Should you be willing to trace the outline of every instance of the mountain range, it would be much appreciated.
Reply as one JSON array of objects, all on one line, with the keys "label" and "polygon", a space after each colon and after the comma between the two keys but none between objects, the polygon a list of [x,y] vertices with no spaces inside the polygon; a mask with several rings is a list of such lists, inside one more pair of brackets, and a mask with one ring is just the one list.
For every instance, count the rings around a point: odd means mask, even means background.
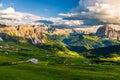
[{"label": "mountain range", "polygon": [[[120,36],[120,31],[117,25],[115,28],[115,25],[107,25],[87,28],[60,28],[55,26],[45,25],[40,25],[26,26],[24,25],[14,26],[0,25],[0,37],[4,40],[12,40],[12,39],[14,40],[21,39],[21,41],[23,41],[27,40],[31,42],[33,44],[41,43],[45,43],[47,40],[46,41],[47,36],[45,35],[62,35],[66,36],[63,41],[68,38],[69,40],[71,36],[76,37],[80,38],[79,39],[78,41],[77,39],[75,44],[80,43],[79,41],[82,41],[83,37],[85,39],[90,39],[92,41],[97,41],[95,42],[102,40],[102,41],[107,40],[119,40]],[[73,41],[69,44],[72,44],[74,40],[71,40]],[[84,42],[86,41],[84,40],[83,40]],[[83,44],[84,46],[84,43]]]},{"label": "mountain range", "polygon": [[[42,24],[44,25],[40,25],[26,26],[24,25],[14,26],[0,25],[0,37],[1,41],[13,41],[18,42],[27,43],[27,42],[34,45],[41,44],[41,43],[44,44],[51,42],[57,43],[55,42],[61,42],[69,49],[73,51],[81,53],[82,52],[92,49],[100,48],[101,47],[105,47],[113,45],[119,45],[120,43],[119,38],[120,40],[120,32],[118,26],[115,27],[115,25],[108,25],[86,28],[62,28],[54,26],[46,25]],[[97,30],[93,32],[94,29],[96,29]]]}]

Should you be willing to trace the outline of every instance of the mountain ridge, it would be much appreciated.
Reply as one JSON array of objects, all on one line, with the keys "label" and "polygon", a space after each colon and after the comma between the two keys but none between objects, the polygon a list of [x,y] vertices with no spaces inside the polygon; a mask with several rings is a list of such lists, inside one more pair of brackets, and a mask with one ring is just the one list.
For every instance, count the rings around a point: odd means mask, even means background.
[{"label": "mountain ridge", "polygon": [[111,25],[105,25],[99,28],[98,29],[96,33],[96,36],[101,37],[99,38],[104,38],[112,40],[120,40],[120,30],[118,30],[114,29]]}]

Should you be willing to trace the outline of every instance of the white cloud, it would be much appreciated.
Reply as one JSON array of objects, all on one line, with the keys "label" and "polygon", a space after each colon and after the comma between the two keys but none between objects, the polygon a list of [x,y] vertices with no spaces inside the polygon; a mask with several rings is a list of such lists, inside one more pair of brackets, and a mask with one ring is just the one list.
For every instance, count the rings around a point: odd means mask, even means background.
[{"label": "white cloud", "polygon": [[9,25],[13,25],[28,24],[34,24],[36,20],[37,21],[39,22],[39,20],[47,21],[47,22],[51,21],[53,25],[66,26],[66,27],[71,26],[69,27],[78,26],[82,24],[83,24],[83,22],[79,20],[63,20],[62,18],[58,17],[55,18],[51,17],[49,18],[41,17],[28,13],[24,13],[15,11],[14,8],[10,7],[4,10],[0,10],[0,23]]},{"label": "white cloud", "polygon": [[[78,27],[83,24],[85,23],[81,20],[64,20],[63,18],[59,17],[54,18],[52,17],[49,18],[41,17],[28,13],[26,13],[15,11],[15,9],[11,7],[8,8],[3,10],[0,10],[0,24],[15,25],[19,25],[24,24],[24,25],[28,24],[26,25],[30,24],[28,25],[32,24],[31,25],[35,23],[35,21],[44,20],[42,21],[52,22],[53,25],[55,25],[67,27]],[[70,17],[72,16],[76,16],[77,14],[78,13],[73,13],[63,14],[61,13],[58,15]]]},{"label": "white cloud", "polygon": [[69,17],[77,15],[76,13],[71,13],[63,14],[65,13],[60,13],[57,15],[65,17]]},{"label": "white cloud", "polygon": [[55,21],[54,25],[58,25],[66,27],[78,27],[83,24],[83,21],[77,20],[58,20],[60,21]]},{"label": "white cloud", "polygon": [[0,3],[0,7],[3,7],[3,5],[4,4]]},{"label": "white cloud", "polygon": [[54,25],[65,27],[78,27],[83,24],[83,21],[81,20],[65,20],[59,17],[55,18],[52,17],[48,18],[41,17],[40,20],[43,21],[41,20],[45,21],[49,21],[53,22],[53,26]]},{"label": "white cloud", "polygon": [[[54,25],[58,25],[74,27],[78,27],[85,24],[88,25],[86,24],[91,24],[96,25],[105,23],[105,24],[109,23],[116,24],[120,24],[120,4],[119,6],[120,0],[80,0],[79,3],[78,7],[74,9],[71,13],[65,13],[67,14],[61,13],[59,13],[60,17],[61,15],[62,17],[63,18],[59,17],[54,18],[52,17],[49,18],[41,17],[28,13],[19,12],[14,10],[14,8],[10,7],[4,10],[0,10],[0,23],[9,24],[17,24],[15,25],[20,24],[29,24],[34,23],[34,21],[42,20],[46,21],[50,22],[49,21],[53,22]],[[4,6],[3,5],[1,2],[0,7]],[[47,11],[47,9],[44,10]]]},{"label": "white cloud", "polygon": [[[74,27],[79,26],[84,23],[82,22],[84,21],[78,20],[65,20],[60,17],[53,18],[53,17],[48,18],[42,17],[37,16],[29,13],[26,13],[15,11],[15,9],[11,7],[8,8],[3,10],[0,10],[0,24],[15,25],[22,25],[20,24],[28,25],[32,25],[36,23],[36,24],[44,22],[46,21],[46,23],[53,23],[51,24],[61,26],[68,27]],[[73,16],[75,15],[71,13],[71,14],[68,14],[68,16],[69,18],[72,14]],[[66,13],[65,15],[63,14],[59,14],[62,15],[66,16]],[[38,23],[37,22],[38,20]],[[39,22],[40,21],[42,22]]]},{"label": "white cloud", "polygon": [[80,0],[79,2],[79,6],[73,10],[73,12],[65,14],[62,13],[58,15],[65,17],[63,18],[70,20],[68,19],[79,20],[87,20],[95,22],[96,21],[104,23],[107,23],[120,24],[120,7],[119,2],[120,4],[120,0]]},{"label": "white cloud", "polygon": [[24,13],[15,11],[14,8],[10,7],[4,10],[0,10],[0,23],[4,24],[13,25],[26,24],[30,24],[35,21],[40,19],[40,17],[29,13]]}]

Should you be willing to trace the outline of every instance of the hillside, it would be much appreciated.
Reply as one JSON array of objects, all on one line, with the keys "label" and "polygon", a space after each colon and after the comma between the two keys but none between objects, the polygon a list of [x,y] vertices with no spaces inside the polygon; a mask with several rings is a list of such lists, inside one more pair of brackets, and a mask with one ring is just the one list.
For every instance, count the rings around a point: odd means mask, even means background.
[{"label": "hillside", "polygon": [[102,39],[96,36],[91,35],[79,34],[71,34],[71,35],[64,39],[63,38],[63,43],[65,43],[69,48],[70,49],[74,51],[81,52],[83,52],[87,50],[92,49],[103,47],[106,47],[112,45],[116,45],[120,44],[120,41],[114,40],[108,40]]},{"label": "hillside", "polygon": [[[69,50],[61,43],[55,43],[49,42],[49,44],[34,45],[27,43],[6,42],[4,41],[5,42],[0,42],[0,74],[1,80],[29,80],[27,79],[32,80],[56,80],[54,79],[61,80],[76,80],[74,79],[81,80],[90,80],[88,79],[97,80],[102,80],[104,79],[115,80],[120,78],[119,75],[119,69],[120,67],[116,65],[114,66],[105,65],[91,64],[90,63],[91,61]],[[25,61],[31,58],[35,58],[39,60],[37,64],[32,63],[28,63]],[[84,62],[88,62],[89,64],[84,64]],[[111,74],[112,74],[112,76],[108,76]],[[113,73],[110,72],[112,71]],[[61,53],[62,51],[62,55]],[[104,73],[104,77],[103,75]]]},{"label": "hillside", "polygon": [[69,50],[63,45],[59,43],[53,44],[54,43],[48,44],[43,44],[34,46],[36,45],[32,45],[28,43],[23,43],[7,42],[0,42],[0,61],[1,61],[0,63],[2,64],[6,62],[14,62],[18,63],[21,62],[25,63],[27,59],[34,58],[38,59],[40,62],[44,62],[50,64],[60,64],[64,63],[64,60],[69,59],[67,60],[71,59],[71,60],[75,58],[80,59],[84,58],[83,57],[74,52],[73,52]]},{"label": "hillside", "polygon": [[120,45],[112,45],[114,46],[103,47],[95,49],[90,50],[90,53],[93,54],[100,56],[108,56],[112,54],[116,54],[120,55]]},{"label": "hillside", "polygon": [[[50,28],[50,26],[44,25],[39,25],[42,27],[34,26],[11,26],[1,25],[0,30],[0,35],[1,41],[6,42],[14,42],[26,44],[26,43],[37,47],[39,48],[43,48],[45,50],[47,49],[48,52],[58,54],[61,56],[65,56],[64,54],[70,55],[70,56],[75,54],[79,55],[75,52],[82,53],[80,52],[86,52],[87,50],[94,49],[102,47],[105,47],[113,45],[119,45],[120,43],[120,41],[118,40],[114,40],[104,39],[107,35],[102,38],[99,36],[94,35],[96,34],[88,34],[78,33],[75,31],[71,29],[74,32],[69,34],[69,32],[67,33],[66,31],[70,29],[65,29],[63,33],[59,34],[55,28]],[[100,32],[101,34],[105,34],[107,31],[107,33],[111,31],[112,32],[115,30],[108,26],[98,28],[97,34],[100,30]],[[101,32],[102,30],[104,32],[102,33]],[[68,34],[63,34],[66,33]],[[60,29],[62,30],[64,29]],[[112,31],[110,30],[114,30]],[[61,32],[63,31],[59,31]],[[76,51],[74,52],[72,51]],[[54,32],[51,32],[52,31]]]}]

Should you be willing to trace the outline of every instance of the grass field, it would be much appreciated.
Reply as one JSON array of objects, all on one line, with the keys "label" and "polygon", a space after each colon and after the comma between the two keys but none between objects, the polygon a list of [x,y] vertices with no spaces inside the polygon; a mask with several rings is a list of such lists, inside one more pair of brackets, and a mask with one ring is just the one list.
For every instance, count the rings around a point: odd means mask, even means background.
[{"label": "grass field", "polygon": [[8,66],[0,66],[0,80],[120,80],[120,75],[119,77],[120,71],[120,66],[115,66],[99,65],[88,65],[74,66],[70,66],[54,65],[50,65],[44,66],[46,65],[42,66],[44,65],[34,64],[29,63],[27,64],[12,65]]},{"label": "grass field", "polygon": [[[39,48],[30,44],[17,43],[11,42],[1,42],[0,45],[0,80],[120,80],[120,75],[119,77],[120,71],[120,66],[118,65],[113,65],[107,64],[109,65],[89,64],[83,64],[84,60],[85,61],[89,62],[87,60],[81,57],[69,57],[70,54],[66,53],[68,51],[65,47],[65,49],[58,46],[55,47],[50,45],[51,46],[46,45],[49,47],[41,47]],[[26,60],[30,58],[36,58],[39,60],[38,64],[28,63],[26,63]],[[58,53],[60,49],[63,53],[65,50],[65,53],[61,54],[66,56],[57,55],[57,51]],[[12,62],[18,63],[16,64],[12,64]],[[57,47],[59,48],[56,48]]]}]

